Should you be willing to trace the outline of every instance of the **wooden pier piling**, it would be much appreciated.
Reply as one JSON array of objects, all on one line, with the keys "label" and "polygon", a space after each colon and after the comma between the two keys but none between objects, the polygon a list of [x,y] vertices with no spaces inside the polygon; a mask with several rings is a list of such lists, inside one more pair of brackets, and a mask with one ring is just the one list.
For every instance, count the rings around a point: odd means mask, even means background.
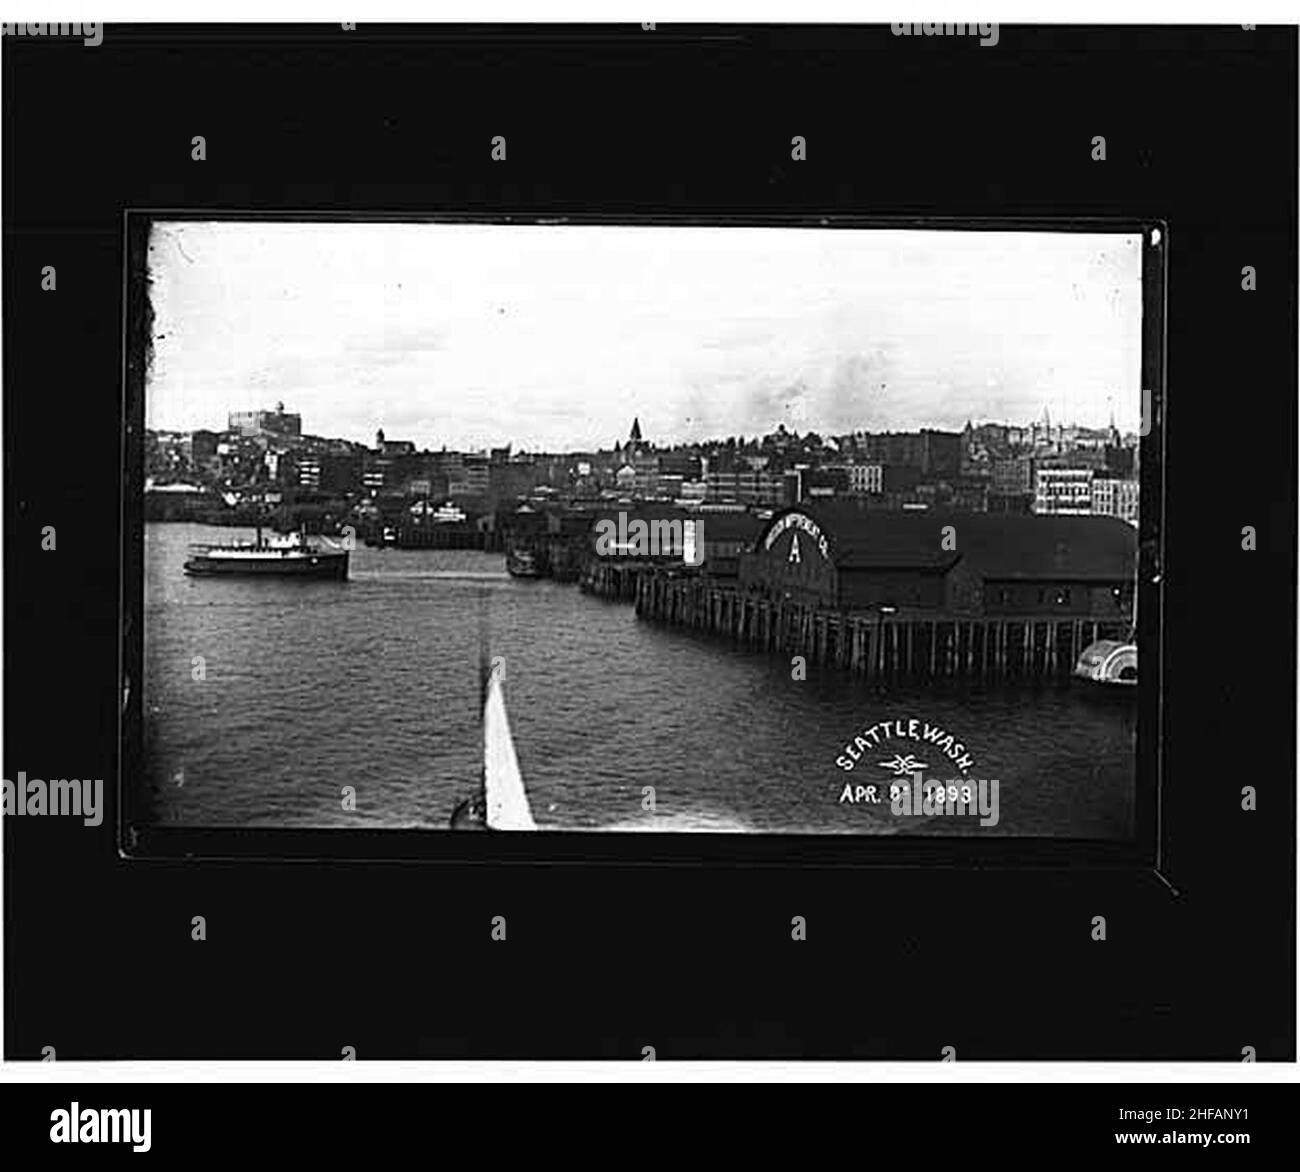
[{"label": "wooden pier piling", "polygon": [[841,612],[808,606],[792,601],[738,593],[733,586],[706,578],[674,577],[650,569],[611,562],[590,567],[580,581],[584,590],[609,598],[634,602],[638,616],[647,621],[686,627],[712,637],[725,637],[740,647],[789,655],[803,655],[809,663],[840,669],[873,679],[923,678],[1008,679],[1067,677],[1086,645],[1101,638],[1124,638],[1127,625],[1123,620],[1106,621],[1076,618],[1010,618],[1003,616],[915,616]]}]

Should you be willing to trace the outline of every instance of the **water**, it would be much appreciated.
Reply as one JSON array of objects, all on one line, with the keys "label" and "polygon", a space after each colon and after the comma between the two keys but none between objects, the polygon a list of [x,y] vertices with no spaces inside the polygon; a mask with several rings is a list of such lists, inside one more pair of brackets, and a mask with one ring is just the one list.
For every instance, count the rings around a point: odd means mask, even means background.
[{"label": "water", "polygon": [[[810,667],[807,681],[793,681],[788,658],[747,653],[701,636],[637,621],[632,607],[584,595],[574,586],[509,578],[501,555],[469,551],[355,550],[348,582],[187,578],[181,569],[189,543],[252,536],[193,524],[150,524],[145,535],[146,783],[158,821],[178,825],[444,828],[454,805],[477,784],[482,752],[478,705],[479,613],[484,608],[492,653],[506,659],[506,697],[520,763],[538,824],[553,829],[704,829],[834,833],[962,833],[1123,838],[1133,835],[1135,708],[1066,684],[931,687],[880,694],[862,681]],[[973,818],[899,819],[882,803],[840,801],[846,783],[886,786],[896,777],[879,764],[901,752],[927,764],[926,778],[962,777],[929,745],[912,742],[866,752],[850,774],[835,763],[865,726],[913,718],[943,727],[966,745],[973,762],[965,777],[999,780],[999,823],[982,829]],[[355,812],[343,809],[344,786],[355,787]],[[643,810],[643,787],[653,787],[656,812]],[[194,680],[195,656],[202,656],[206,679]]]}]

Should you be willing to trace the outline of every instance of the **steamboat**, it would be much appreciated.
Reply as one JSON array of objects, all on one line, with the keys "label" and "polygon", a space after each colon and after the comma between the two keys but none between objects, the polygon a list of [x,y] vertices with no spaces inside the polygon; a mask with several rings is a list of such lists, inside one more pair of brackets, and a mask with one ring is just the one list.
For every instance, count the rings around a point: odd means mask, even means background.
[{"label": "steamboat", "polygon": [[264,538],[259,527],[254,542],[236,542],[190,546],[190,556],[183,566],[185,574],[196,576],[263,576],[345,580],[348,575],[349,553],[347,549],[305,539],[300,532]]}]

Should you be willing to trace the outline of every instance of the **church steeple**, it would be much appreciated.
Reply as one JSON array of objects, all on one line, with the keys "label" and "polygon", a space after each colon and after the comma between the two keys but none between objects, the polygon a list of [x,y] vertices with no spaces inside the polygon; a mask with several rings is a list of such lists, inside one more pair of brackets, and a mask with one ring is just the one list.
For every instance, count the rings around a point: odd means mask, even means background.
[{"label": "church steeple", "polygon": [[642,441],[642,434],[639,422],[639,418],[634,417],[629,437],[629,443],[634,444],[640,444]]}]

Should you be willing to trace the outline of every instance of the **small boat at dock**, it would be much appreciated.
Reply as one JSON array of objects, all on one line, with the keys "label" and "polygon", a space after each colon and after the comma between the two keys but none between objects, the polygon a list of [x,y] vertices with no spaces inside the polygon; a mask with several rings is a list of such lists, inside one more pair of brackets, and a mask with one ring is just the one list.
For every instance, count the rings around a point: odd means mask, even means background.
[{"label": "small boat at dock", "polygon": [[529,578],[537,578],[541,576],[541,570],[536,557],[531,551],[515,548],[508,553],[506,565],[507,571],[512,577]]}]

